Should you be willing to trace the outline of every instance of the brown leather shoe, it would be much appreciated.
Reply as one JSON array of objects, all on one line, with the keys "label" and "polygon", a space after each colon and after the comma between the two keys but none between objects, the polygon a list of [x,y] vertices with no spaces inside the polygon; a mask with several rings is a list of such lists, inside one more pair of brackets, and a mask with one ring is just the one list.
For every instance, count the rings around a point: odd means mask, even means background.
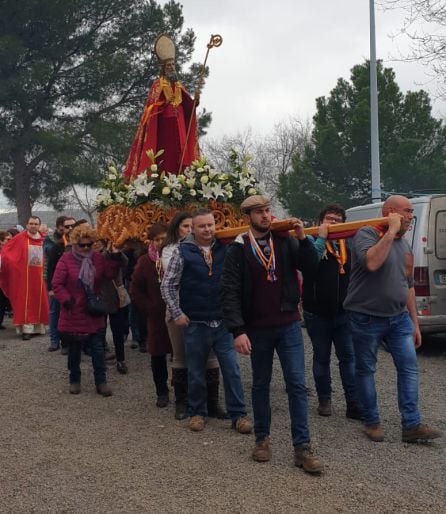
[{"label": "brown leather shoe", "polygon": [[295,466],[303,468],[306,472],[313,474],[318,474],[322,473],[324,467],[322,463],[315,455],[310,443],[305,443],[294,448],[294,460]]},{"label": "brown leather shoe", "polygon": [[255,446],[252,452],[252,457],[254,461],[259,462],[268,462],[271,458],[271,454],[270,441],[268,437],[264,439],[256,442]]},{"label": "brown leather shoe", "polygon": [[243,416],[238,418],[232,422],[232,428],[234,429],[241,434],[250,434],[252,431],[252,425],[250,421],[247,416]]},{"label": "brown leather shoe", "polygon": [[383,427],[379,424],[375,425],[370,425],[365,427],[365,433],[367,437],[371,440],[375,442],[380,442],[384,441],[384,431]]},{"label": "brown leather shoe", "polygon": [[420,424],[417,426],[409,429],[405,428],[402,429],[402,441],[408,443],[414,443],[421,442],[438,438],[443,436],[441,431],[435,428],[429,426],[425,424]]},{"label": "brown leather shoe", "polygon": [[332,415],[332,407],[331,400],[329,399],[321,399],[323,400],[319,400],[319,404],[317,410],[319,415],[327,417]]},{"label": "brown leather shoe", "polygon": [[70,386],[69,390],[70,394],[76,394],[74,395],[80,394],[80,383],[71,383]]},{"label": "brown leather shoe", "polygon": [[190,418],[189,425],[188,425],[190,430],[196,432],[203,431],[205,427],[205,419],[203,416],[195,415]]},{"label": "brown leather shoe", "polygon": [[104,397],[108,397],[113,395],[111,388],[105,383],[102,384],[98,385],[97,384],[96,389],[97,393],[103,396]]}]

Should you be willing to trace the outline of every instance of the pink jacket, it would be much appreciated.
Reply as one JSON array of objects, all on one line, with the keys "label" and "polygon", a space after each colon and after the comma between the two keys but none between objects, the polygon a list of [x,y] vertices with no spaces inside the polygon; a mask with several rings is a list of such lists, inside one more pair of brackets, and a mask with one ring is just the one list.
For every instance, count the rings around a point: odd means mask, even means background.
[{"label": "pink jacket", "polygon": [[[80,262],[69,252],[63,255],[58,262],[52,280],[52,289],[61,305],[58,327],[59,332],[71,333],[88,334],[95,333],[99,330],[105,328],[105,316],[91,316],[86,309],[86,295],[83,287],[80,283],[79,278]],[[100,253],[94,252],[92,258],[93,264],[95,268],[95,274],[94,289],[95,293],[99,293],[104,279],[115,279],[119,273],[121,258],[120,254],[111,254],[105,257]],[[71,309],[67,309],[63,306],[63,302],[74,300],[74,304]]]}]

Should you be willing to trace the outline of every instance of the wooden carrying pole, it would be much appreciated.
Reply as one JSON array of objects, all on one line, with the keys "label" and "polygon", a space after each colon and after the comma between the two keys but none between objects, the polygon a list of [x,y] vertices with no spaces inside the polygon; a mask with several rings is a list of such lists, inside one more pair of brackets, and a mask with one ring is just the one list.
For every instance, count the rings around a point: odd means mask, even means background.
[{"label": "wooden carrying pole", "polygon": [[[350,222],[333,224],[328,226],[329,239],[352,237],[356,232],[356,231],[365,226],[371,226],[375,227],[388,225],[388,218],[385,217],[354,221]],[[217,239],[230,239],[234,238],[238,235],[249,231],[249,226],[243,226],[225,229],[217,231],[215,235]],[[290,235],[294,235],[294,231],[292,228],[292,221],[288,219],[284,220],[279,220],[271,222],[271,230],[275,232],[290,232]],[[305,228],[305,234],[308,235],[317,236],[319,228],[318,226]]]},{"label": "wooden carrying pole", "polygon": [[[200,73],[198,80],[199,88],[201,87],[206,68],[206,65],[210,49],[214,47],[218,47],[221,46],[223,40],[220,35],[211,35],[210,41],[207,45],[207,50],[203,64]],[[191,129],[192,121],[192,117],[191,115],[189,122],[186,135],[185,143],[183,149],[180,163],[177,175],[182,172],[182,167],[184,159],[185,153],[189,139]],[[197,99],[197,95],[194,93],[194,97],[192,109],[192,114],[196,107]]]}]

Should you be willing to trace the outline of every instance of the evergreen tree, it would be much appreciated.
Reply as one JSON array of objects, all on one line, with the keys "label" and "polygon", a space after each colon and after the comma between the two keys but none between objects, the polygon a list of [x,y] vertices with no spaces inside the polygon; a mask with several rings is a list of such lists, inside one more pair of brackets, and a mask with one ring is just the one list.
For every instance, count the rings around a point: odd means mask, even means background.
[{"label": "evergreen tree", "polygon": [[[315,217],[321,204],[337,200],[347,207],[371,201],[370,113],[369,62],[352,67],[350,82],[340,78],[328,98],[322,97],[316,100],[317,111],[313,119],[314,125],[311,142],[300,157],[295,160],[293,171],[281,180],[280,195],[285,207],[295,214],[300,214],[300,205],[305,205],[305,212],[312,212]],[[443,122],[432,117],[429,95],[423,91],[402,93],[396,83],[394,71],[378,62],[379,124],[381,179],[384,190],[406,193],[421,190],[446,188],[446,129]]]},{"label": "evergreen tree", "polygon": [[[67,187],[75,183],[96,185],[100,177],[100,170],[112,157],[118,162],[124,162],[135,133],[149,87],[159,73],[159,65],[152,53],[154,41],[159,34],[166,33],[175,41],[177,50],[177,67],[180,71],[191,59],[196,37],[191,29],[184,30],[181,4],[171,1],[161,7],[155,1],[133,0],[3,0],[0,9],[0,147],[1,185],[5,193],[17,206],[20,223],[25,223],[35,200],[45,201],[58,208],[62,205]],[[184,82],[190,86],[199,65],[192,65],[184,75]],[[211,121],[207,113],[205,123]]]}]

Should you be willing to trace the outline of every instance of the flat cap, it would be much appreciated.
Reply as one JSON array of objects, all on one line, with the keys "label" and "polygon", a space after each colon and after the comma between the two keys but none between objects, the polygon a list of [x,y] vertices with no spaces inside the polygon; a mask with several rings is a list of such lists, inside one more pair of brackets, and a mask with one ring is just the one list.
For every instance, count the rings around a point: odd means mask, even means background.
[{"label": "flat cap", "polygon": [[256,208],[265,207],[271,205],[271,201],[268,197],[261,195],[254,195],[250,196],[243,201],[240,207],[241,212],[244,214],[248,214],[251,210]]}]

